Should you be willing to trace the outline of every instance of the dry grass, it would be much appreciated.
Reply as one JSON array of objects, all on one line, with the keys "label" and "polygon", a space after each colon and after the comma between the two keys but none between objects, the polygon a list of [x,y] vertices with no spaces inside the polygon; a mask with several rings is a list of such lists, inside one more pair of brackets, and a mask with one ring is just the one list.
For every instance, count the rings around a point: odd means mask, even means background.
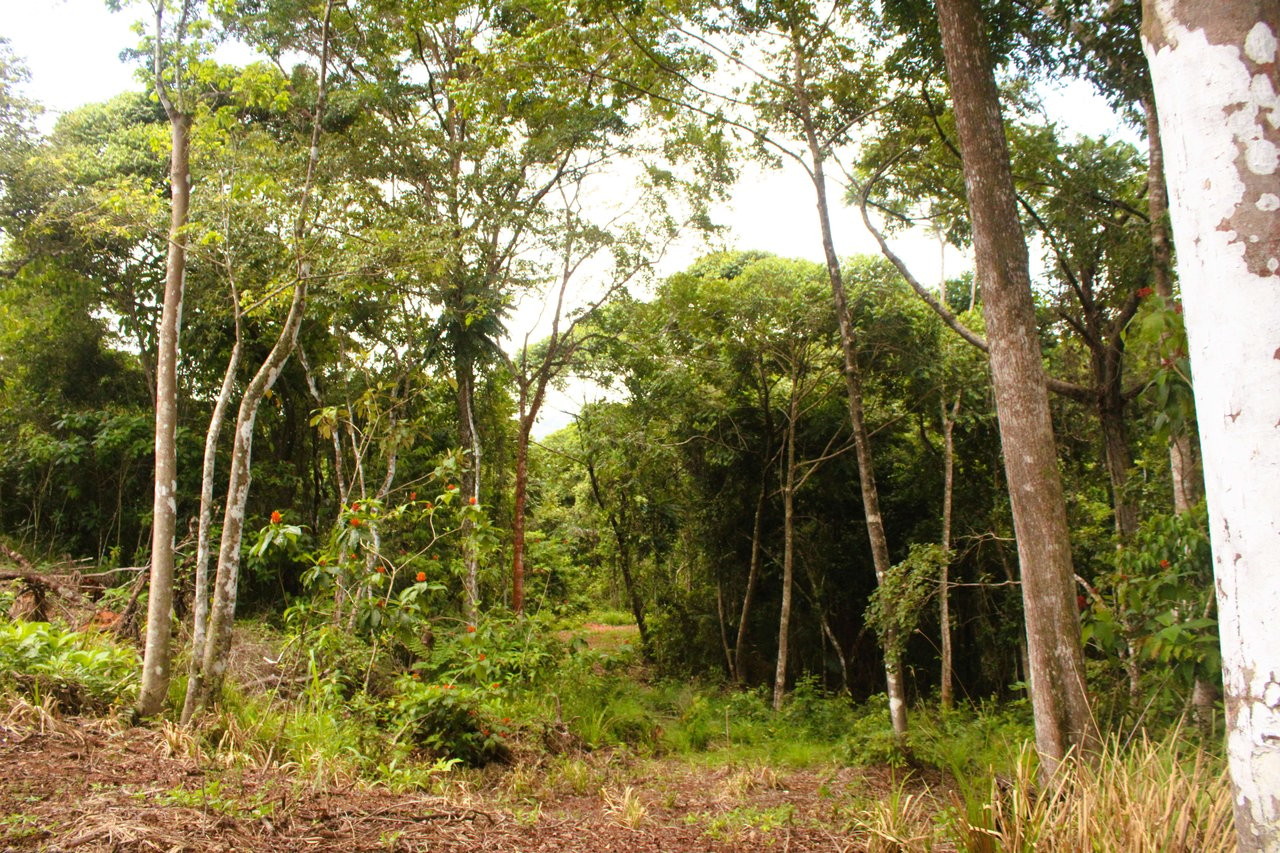
[{"label": "dry grass", "polygon": [[627,784],[619,792],[608,789],[602,789],[601,794],[605,809],[620,824],[631,829],[638,829],[645,820],[648,814],[648,809],[639,796],[638,792],[631,786]]},{"label": "dry grass", "polygon": [[1009,782],[992,780],[985,803],[958,800],[952,832],[965,850],[983,853],[998,851],[1073,850],[1123,851],[1127,853],[1216,853],[1236,850],[1230,782],[1224,765],[1198,748],[1183,744],[1176,733],[1157,743],[1144,737],[1126,747],[1113,740],[1095,763],[1068,762],[1048,790],[1037,790],[1034,762],[1027,751],[1019,762],[1016,778]]}]

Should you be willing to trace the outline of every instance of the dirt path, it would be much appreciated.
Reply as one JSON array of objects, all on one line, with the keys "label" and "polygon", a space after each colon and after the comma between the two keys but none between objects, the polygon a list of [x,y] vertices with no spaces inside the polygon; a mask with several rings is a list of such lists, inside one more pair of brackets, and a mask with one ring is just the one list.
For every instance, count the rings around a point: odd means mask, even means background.
[{"label": "dirt path", "polygon": [[334,851],[565,851],[571,853],[718,851],[853,851],[866,849],[852,826],[857,805],[880,799],[894,785],[887,773],[849,770],[777,772],[765,767],[700,768],[673,761],[626,759],[599,754],[559,759],[560,765],[524,765],[444,779],[436,793],[395,794],[350,784],[317,789],[279,768],[239,769],[198,762],[182,753],[184,737],[173,730],[125,728],[110,720],[53,719],[26,705],[0,721],[0,849],[7,851]]}]

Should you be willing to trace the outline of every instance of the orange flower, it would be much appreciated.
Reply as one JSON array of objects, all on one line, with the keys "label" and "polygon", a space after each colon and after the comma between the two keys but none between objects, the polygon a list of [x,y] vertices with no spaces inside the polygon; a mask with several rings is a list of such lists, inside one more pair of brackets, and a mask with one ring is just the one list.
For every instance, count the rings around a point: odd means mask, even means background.
[{"label": "orange flower", "polygon": [[447,484],[446,486],[446,490],[448,491],[452,491],[456,489],[456,486],[453,484]]},{"label": "orange flower", "polygon": [[381,608],[385,607],[386,603],[385,599],[380,599],[376,602],[377,606],[377,607]]},{"label": "orange flower", "polygon": [[425,572],[419,571],[416,576],[416,581],[419,583],[425,582],[426,578]]},{"label": "orange flower", "polygon": [[283,519],[282,514],[278,511],[274,511],[271,513],[270,520],[271,524],[280,524]]},{"label": "orange flower", "polygon": [[378,565],[376,568],[377,573],[381,574],[385,574],[386,570],[383,565]]},{"label": "orange flower", "polygon": [[478,660],[482,661],[486,660],[486,655],[482,653],[478,656]]},{"label": "orange flower", "polygon": [[476,627],[473,625],[468,625],[466,628],[467,633],[473,633],[476,631]]},{"label": "orange flower", "polygon": [[469,503],[472,505],[476,505],[477,501],[476,497],[473,496],[469,498]]},{"label": "orange flower", "polygon": [[411,501],[415,501],[417,496],[416,491],[415,491],[411,491],[409,497]]},{"label": "orange flower", "polygon": [[354,517],[350,519],[350,525],[354,527],[359,527],[362,523],[360,519]]},{"label": "orange flower", "polygon": [[357,501],[352,503],[351,508],[352,511],[359,511],[360,507],[360,503]]}]

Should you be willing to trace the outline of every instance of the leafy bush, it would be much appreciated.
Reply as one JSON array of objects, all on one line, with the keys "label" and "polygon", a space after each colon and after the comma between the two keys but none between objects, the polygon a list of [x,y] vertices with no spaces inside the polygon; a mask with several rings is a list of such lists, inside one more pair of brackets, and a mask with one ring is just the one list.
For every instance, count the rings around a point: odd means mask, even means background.
[{"label": "leafy bush", "polygon": [[128,705],[136,695],[141,662],[134,649],[117,646],[101,634],[67,631],[45,622],[16,622],[0,626],[0,681],[5,687],[18,690],[38,702],[51,696],[62,709],[72,713],[105,711],[115,706]]},{"label": "leafy bush", "polygon": [[496,695],[496,689],[487,690],[451,683],[425,684],[410,675],[397,680],[395,696],[389,702],[397,730],[396,739],[406,735],[415,743],[430,750],[436,756],[448,759],[456,759],[468,765],[479,766],[505,758],[509,751],[505,739],[509,733],[509,719],[498,721],[489,706]]}]

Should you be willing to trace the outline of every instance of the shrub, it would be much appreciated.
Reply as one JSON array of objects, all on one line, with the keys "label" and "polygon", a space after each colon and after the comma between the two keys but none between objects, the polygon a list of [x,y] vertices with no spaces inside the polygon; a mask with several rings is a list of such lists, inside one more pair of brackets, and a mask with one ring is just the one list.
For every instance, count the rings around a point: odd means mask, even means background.
[{"label": "shrub", "polygon": [[101,634],[67,631],[45,622],[17,622],[0,626],[0,682],[10,689],[16,689],[37,702],[50,696],[62,710],[72,713],[92,712],[99,713],[130,703],[136,695],[141,662],[135,650],[118,646]]}]

